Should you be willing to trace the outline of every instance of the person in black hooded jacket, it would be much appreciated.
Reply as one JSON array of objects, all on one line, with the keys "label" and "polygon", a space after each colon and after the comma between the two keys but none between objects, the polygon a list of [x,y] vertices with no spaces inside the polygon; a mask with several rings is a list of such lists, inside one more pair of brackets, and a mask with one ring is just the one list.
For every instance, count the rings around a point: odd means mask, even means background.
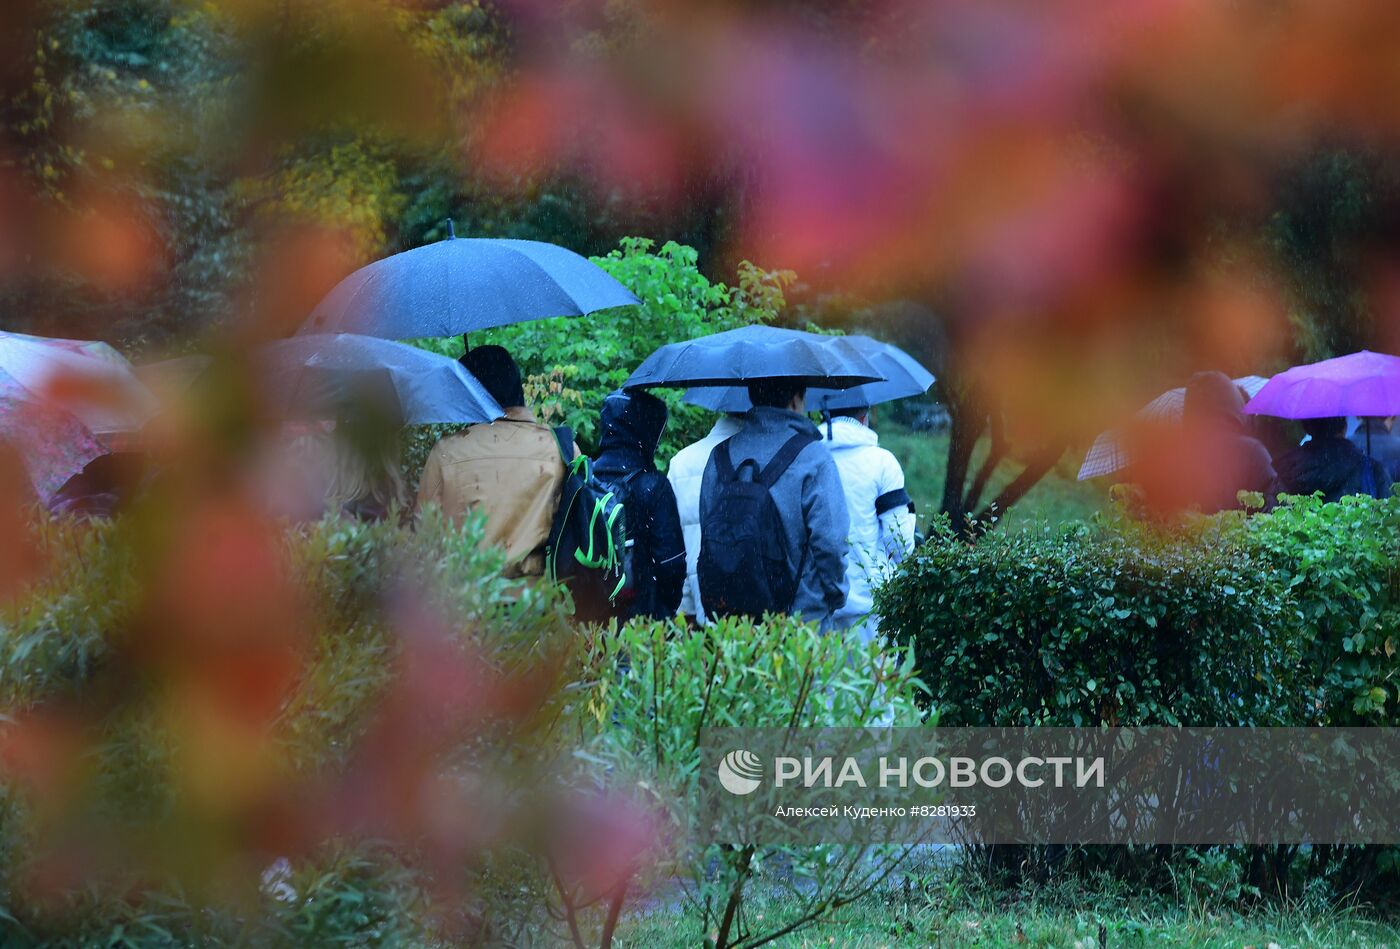
[{"label": "person in black hooded jacket", "polygon": [[1389,496],[1391,477],[1380,463],[1367,457],[1363,451],[1345,437],[1346,422],[1343,418],[1304,419],[1303,428],[1311,440],[1278,458],[1276,466],[1283,489],[1288,494],[1308,495],[1321,490],[1326,502],[1334,502],[1347,495],[1362,494],[1377,498]]},{"label": "person in black hooded jacket", "polygon": [[673,617],[679,608],[686,576],[685,546],[677,502],[669,480],[655,467],[655,452],[668,418],[666,404],[649,393],[617,391],[605,398],[600,415],[599,455],[593,469],[596,477],[621,495],[631,556],[633,596],[623,606],[623,619],[644,616],[659,619]]}]

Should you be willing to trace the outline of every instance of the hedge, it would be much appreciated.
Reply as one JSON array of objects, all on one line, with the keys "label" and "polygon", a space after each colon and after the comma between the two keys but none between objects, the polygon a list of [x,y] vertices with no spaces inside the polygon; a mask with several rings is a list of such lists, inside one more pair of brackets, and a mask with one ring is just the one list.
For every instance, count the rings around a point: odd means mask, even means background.
[{"label": "hedge", "polygon": [[974,545],[941,530],[905,561],[897,575],[877,592],[884,632],[912,642],[941,724],[1019,726],[1286,724],[1300,709],[1296,678],[1302,646],[1268,564],[1238,543],[1205,546],[1128,537],[1103,527],[1077,526],[1056,530],[991,533]]},{"label": "hedge", "polygon": [[[1285,498],[1270,513],[1216,515],[1165,531],[1124,520],[981,537],[975,544],[939,528],[875,595],[885,633],[912,644],[934,713],[944,725],[1389,726],[1400,724],[1400,495],[1381,501],[1357,497],[1326,505],[1318,498]],[[1105,871],[1149,885],[1174,886],[1209,863],[1236,875],[1230,892],[1393,899],[1400,876],[1400,848],[1389,847],[1215,848],[1021,848],[977,854],[996,875],[1040,877],[1068,870]]]},{"label": "hedge", "polygon": [[1381,501],[1356,497],[1332,505],[1315,498],[1288,498],[1267,514],[1216,516],[1170,532],[1110,521],[1035,531],[992,533],[972,544],[940,528],[876,594],[884,631],[913,646],[942,723],[972,725],[1375,725],[1396,723],[1400,701],[1400,496]]}]

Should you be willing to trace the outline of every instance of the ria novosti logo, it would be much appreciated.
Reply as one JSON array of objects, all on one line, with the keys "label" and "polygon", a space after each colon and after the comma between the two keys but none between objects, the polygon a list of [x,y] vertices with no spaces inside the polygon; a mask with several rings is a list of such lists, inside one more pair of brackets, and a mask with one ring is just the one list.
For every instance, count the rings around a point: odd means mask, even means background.
[{"label": "ria novosti logo", "polygon": [[762,771],[761,761],[757,755],[747,750],[735,750],[724,756],[718,767],[718,775],[721,785],[729,792],[736,795],[747,795],[758,789],[761,783]]}]

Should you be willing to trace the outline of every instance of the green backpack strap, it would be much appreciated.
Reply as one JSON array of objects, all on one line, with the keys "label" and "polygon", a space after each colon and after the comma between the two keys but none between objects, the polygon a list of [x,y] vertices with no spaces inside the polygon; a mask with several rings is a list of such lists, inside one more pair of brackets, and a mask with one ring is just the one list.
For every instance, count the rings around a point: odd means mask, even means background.
[{"label": "green backpack strap", "polygon": [[600,517],[614,496],[613,492],[608,492],[599,501],[595,502],[589,519],[588,544],[587,552],[576,550],[575,557],[582,566],[597,569],[606,568],[615,562],[617,554],[612,532],[615,523],[622,510],[621,504],[615,505],[610,512],[606,523],[607,531],[607,547],[604,553],[595,552],[594,538]]}]

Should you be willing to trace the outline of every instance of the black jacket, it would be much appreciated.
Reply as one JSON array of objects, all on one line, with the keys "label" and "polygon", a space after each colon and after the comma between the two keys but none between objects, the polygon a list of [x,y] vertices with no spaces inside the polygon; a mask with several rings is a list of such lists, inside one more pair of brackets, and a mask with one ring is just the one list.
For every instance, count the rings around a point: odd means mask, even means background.
[{"label": "black jacket", "polygon": [[667,618],[675,615],[681,600],[686,573],[684,539],[675,495],[667,478],[655,468],[654,459],[656,448],[667,420],[667,408],[658,398],[642,392],[614,392],[605,400],[601,412],[599,455],[594,467],[595,475],[622,495],[628,540],[632,545],[633,597],[624,610],[624,619],[640,616]]},{"label": "black jacket", "polygon": [[[1384,467],[1391,480],[1400,480],[1400,430],[1386,430],[1373,422],[1369,445],[1370,456]],[[1367,434],[1364,420],[1362,426],[1349,439],[1364,453],[1368,450]]]},{"label": "black jacket", "polygon": [[[1341,437],[1316,438],[1288,452],[1277,460],[1276,467],[1283,490],[1289,494],[1308,495],[1321,490],[1327,502],[1333,502],[1344,496],[1354,494],[1368,494],[1374,497],[1387,497],[1392,480],[1379,462],[1370,459],[1351,442]],[[1365,469],[1370,466],[1370,484],[1366,484]]]}]

